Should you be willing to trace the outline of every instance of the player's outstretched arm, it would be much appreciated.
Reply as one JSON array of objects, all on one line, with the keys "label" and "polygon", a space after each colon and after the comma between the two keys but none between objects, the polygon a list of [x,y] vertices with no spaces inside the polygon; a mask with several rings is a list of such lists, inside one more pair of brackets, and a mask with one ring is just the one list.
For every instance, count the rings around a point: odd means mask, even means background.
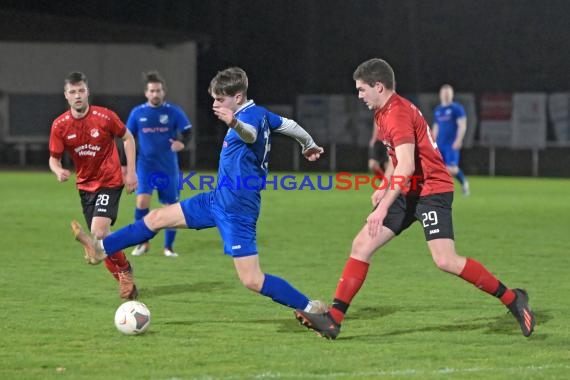
[{"label": "player's outstretched arm", "polygon": [[296,140],[300,144],[302,149],[302,153],[305,158],[310,161],[315,161],[319,159],[320,155],[324,153],[324,149],[316,144],[311,136],[298,124],[294,120],[283,118],[283,124],[274,131],[290,137]]}]

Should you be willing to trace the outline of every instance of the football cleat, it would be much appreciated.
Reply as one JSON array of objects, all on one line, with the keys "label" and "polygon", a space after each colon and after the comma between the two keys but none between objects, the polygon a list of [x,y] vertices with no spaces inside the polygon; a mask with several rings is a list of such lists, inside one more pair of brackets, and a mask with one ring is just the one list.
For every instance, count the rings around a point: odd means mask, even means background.
[{"label": "football cleat", "polygon": [[532,333],[536,322],[534,314],[531,309],[528,303],[529,298],[527,292],[522,289],[513,289],[516,295],[515,300],[511,304],[507,306],[509,310],[514,316],[517,320],[520,326],[522,332],[525,337],[529,337]]},{"label": "football cleat", "polygon": [[148,252],[149,250],[150,244],[147,242],[139,244],[133,249],[133,250],[131,253],[132,256],[140,256]]},{"label": "football cleat", "polygon": [[96,265],[100,263],[107,258],[107,256],[102,249],[98,248],[97,240],[93,237],[86,233],[84,231],[80,223],[74,220],[71,223],[72,231],[76,240],[83,246],[85,254],[84,257],[87,263],[92,265]]},{"label": "football cleat", "polygon": [[124,300],[135,300],[138,296],[138,291],[134,283],[132,271],[131,267],[129,265],[129,269],[118,273],[119,279],[119,293],[120,297]]},{"label": "football cleat", "polygon": [[340,331],[341,325],[334,321],[329,312],[321,313],[309,313],[298,309],[293,312],[300,324],[312,330],[322,337],[333,340],[336,339]]},{"label": "football cleat", "polygon": [[175,252],[168,248],[165,248],[164,251],[164,256],[169,257],[177,257],[179,256],[178,253]]}]

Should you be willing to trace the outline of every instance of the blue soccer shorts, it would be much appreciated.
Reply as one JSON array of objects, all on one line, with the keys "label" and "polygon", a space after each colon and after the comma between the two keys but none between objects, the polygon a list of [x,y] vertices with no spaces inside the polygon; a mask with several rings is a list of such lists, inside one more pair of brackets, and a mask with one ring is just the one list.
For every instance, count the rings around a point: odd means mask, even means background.
[{"label": "blue soccer shorts", "polygon": [[179,178],[178,172],[174,173],[169,173],[158,171],[147,170],[139,166],[137,169],[138,184],[137,191],[137,195],[144,194],[152,195],[155,190],[157,191],[159,202],[162,204],[173,204],[178,202],[180,193]]},{"label": "blue soccer shorts", "polygon": [[224,254],[234,257],[243,257],[257,254],[258,252],[256,241],[256,227],[257,217],[249,217],[241,215],[227,213],[214,205],[213,192],[205,192],[184,200],[180,202],[187,226],[191,229],[203,229],[217,227],[221,236],[224,246]]},{"label": "blue soccer shorts", "polygon": [[446,166],[457,166],[459,165],[460,155],[460,151],[454,149],[453,150],[451,146],[438,146],[438,150],[439,149],[443,159]]}]

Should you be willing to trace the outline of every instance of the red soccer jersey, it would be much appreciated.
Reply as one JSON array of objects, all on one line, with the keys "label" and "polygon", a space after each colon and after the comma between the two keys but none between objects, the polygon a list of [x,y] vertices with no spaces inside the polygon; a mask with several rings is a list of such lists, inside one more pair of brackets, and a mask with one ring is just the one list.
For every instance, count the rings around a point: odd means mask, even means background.
[{"label": "red soccer jersey", "polygon": [[77,173],[76,184],[78,189],[93,192],[103,187],[119,187],[123,185],[123,180],[118,153],[114,141],[114,137],[123,137],[126,132],[126,127],[114,112],[104,107],[90,106],[87,114],[82,119],[77,119],[72,116],[71,111],[67,111],[54,120],[52,125],[49,144],[50,156],[57,158],[61,158],[65,149],[70,154]]},{"label": "red soccer jersey", "polygon": [[454,185],[452,179],[447,170],[437,146],[433,140],[429,127],[418,108],[409,101],[395,93],[383,107],[375,112],[375,122],[378,129],[378,138],[386,145],[395,168],[398,162],[395,153],[395,147],[402,144],[409,143],[415,144],[415,170],[413,175],[418,179],[410,183],[409,194],[417,194],[421,196],[454,191]]}]

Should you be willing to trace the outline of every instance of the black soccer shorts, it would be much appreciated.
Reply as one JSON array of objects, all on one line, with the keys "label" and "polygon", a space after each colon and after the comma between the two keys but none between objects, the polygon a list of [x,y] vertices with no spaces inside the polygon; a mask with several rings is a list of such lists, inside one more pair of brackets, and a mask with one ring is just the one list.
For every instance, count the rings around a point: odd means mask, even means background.
[{"label": "black soccer shorts", "polygon": [[115,223],[118,214],[119,202],[123,188],[122,186],[118,188],[102,188],[94,192],[90,192],[82,190],[79,190],[84,217],[88,227],[91,228],[91,224],[93,217],[97,216],[100,217],[106,217],[111,219],[111,226]]},{"label": "black soccer shorts", "polygon": [[423,196],[410,196],[406,197],[401,194],[390,207],[387,215],[384,221],[383,225],[391,230],[397,235],[407,229],[411,224],[417,220],[422,224],[426,241],[442,238],[454,239],[452,219],[452,212],[453,192],[449,192]]}]

